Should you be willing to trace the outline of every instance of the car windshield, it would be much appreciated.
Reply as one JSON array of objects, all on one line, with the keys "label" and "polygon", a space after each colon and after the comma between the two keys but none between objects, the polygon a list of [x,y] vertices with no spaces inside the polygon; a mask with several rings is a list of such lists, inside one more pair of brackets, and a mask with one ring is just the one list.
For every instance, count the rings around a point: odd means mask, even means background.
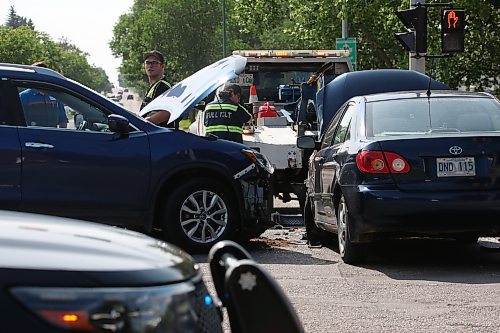
[{"label": "car windshield", "polygon": [[428,134],[462,132],[500,132],[500,104],[492,98],[475,98],[458,96],[454,97],[419,98],[389,100],[370,102],[366,104],[366,137],[375,137]]}]

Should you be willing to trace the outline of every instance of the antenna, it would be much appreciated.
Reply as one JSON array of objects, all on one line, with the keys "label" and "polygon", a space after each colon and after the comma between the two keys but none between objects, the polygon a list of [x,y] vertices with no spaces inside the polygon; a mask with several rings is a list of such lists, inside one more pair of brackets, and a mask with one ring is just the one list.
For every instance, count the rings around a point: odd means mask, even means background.
[{"label": "antenna", "polygon": [[427,93],[426,91],[427,97],[430,97],[431,93],[431,87],[432,79],[430,75],[429,74],[429,79]]}]

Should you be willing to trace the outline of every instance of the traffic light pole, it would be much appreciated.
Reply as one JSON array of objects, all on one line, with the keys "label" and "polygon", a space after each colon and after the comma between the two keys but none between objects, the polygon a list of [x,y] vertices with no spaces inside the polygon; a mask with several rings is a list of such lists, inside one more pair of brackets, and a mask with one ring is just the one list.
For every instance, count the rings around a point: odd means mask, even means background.
[{"label": "traffic light pole", "polygon": [[[421,54],[418,54],[421,56],[417,58],[415,52],[409,52],[409,69],[412,70],[425,74],[426,66],[426,61],[425,57]],[[422,5],[425,4],[425,0],[410,0],[410,9],[416,7],[418,2]]]}]

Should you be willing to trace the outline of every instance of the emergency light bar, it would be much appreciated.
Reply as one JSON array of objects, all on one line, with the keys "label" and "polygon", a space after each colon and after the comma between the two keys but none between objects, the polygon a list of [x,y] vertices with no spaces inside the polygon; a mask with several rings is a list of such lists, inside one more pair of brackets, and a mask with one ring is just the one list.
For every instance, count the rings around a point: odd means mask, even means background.
[{"label": "emergency light bar", "polygon": [[307,58],[330,57],[349,57],[350,51],[348,50],[236,50],[231,54],[247,57],[276,57],[287,58],[298,57]]}]

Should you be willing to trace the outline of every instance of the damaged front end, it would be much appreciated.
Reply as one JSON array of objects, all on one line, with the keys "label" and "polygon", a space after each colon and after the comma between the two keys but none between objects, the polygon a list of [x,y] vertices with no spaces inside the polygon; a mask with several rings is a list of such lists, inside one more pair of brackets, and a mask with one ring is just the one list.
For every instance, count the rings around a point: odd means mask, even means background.
[{"label": "damaged front end", "polygon": [[240,184],[242,189],[244,209],[242,212],[242,217],[244,221],[243,227],[248,229],[253,227],[266,228],[271,221],[271,210],[273,198],[270,189],[270,177],[274,171],[274,169],[267,157],[257,151],[250,149],[242,149],[242,153],[253,163],[233,176]]}]

